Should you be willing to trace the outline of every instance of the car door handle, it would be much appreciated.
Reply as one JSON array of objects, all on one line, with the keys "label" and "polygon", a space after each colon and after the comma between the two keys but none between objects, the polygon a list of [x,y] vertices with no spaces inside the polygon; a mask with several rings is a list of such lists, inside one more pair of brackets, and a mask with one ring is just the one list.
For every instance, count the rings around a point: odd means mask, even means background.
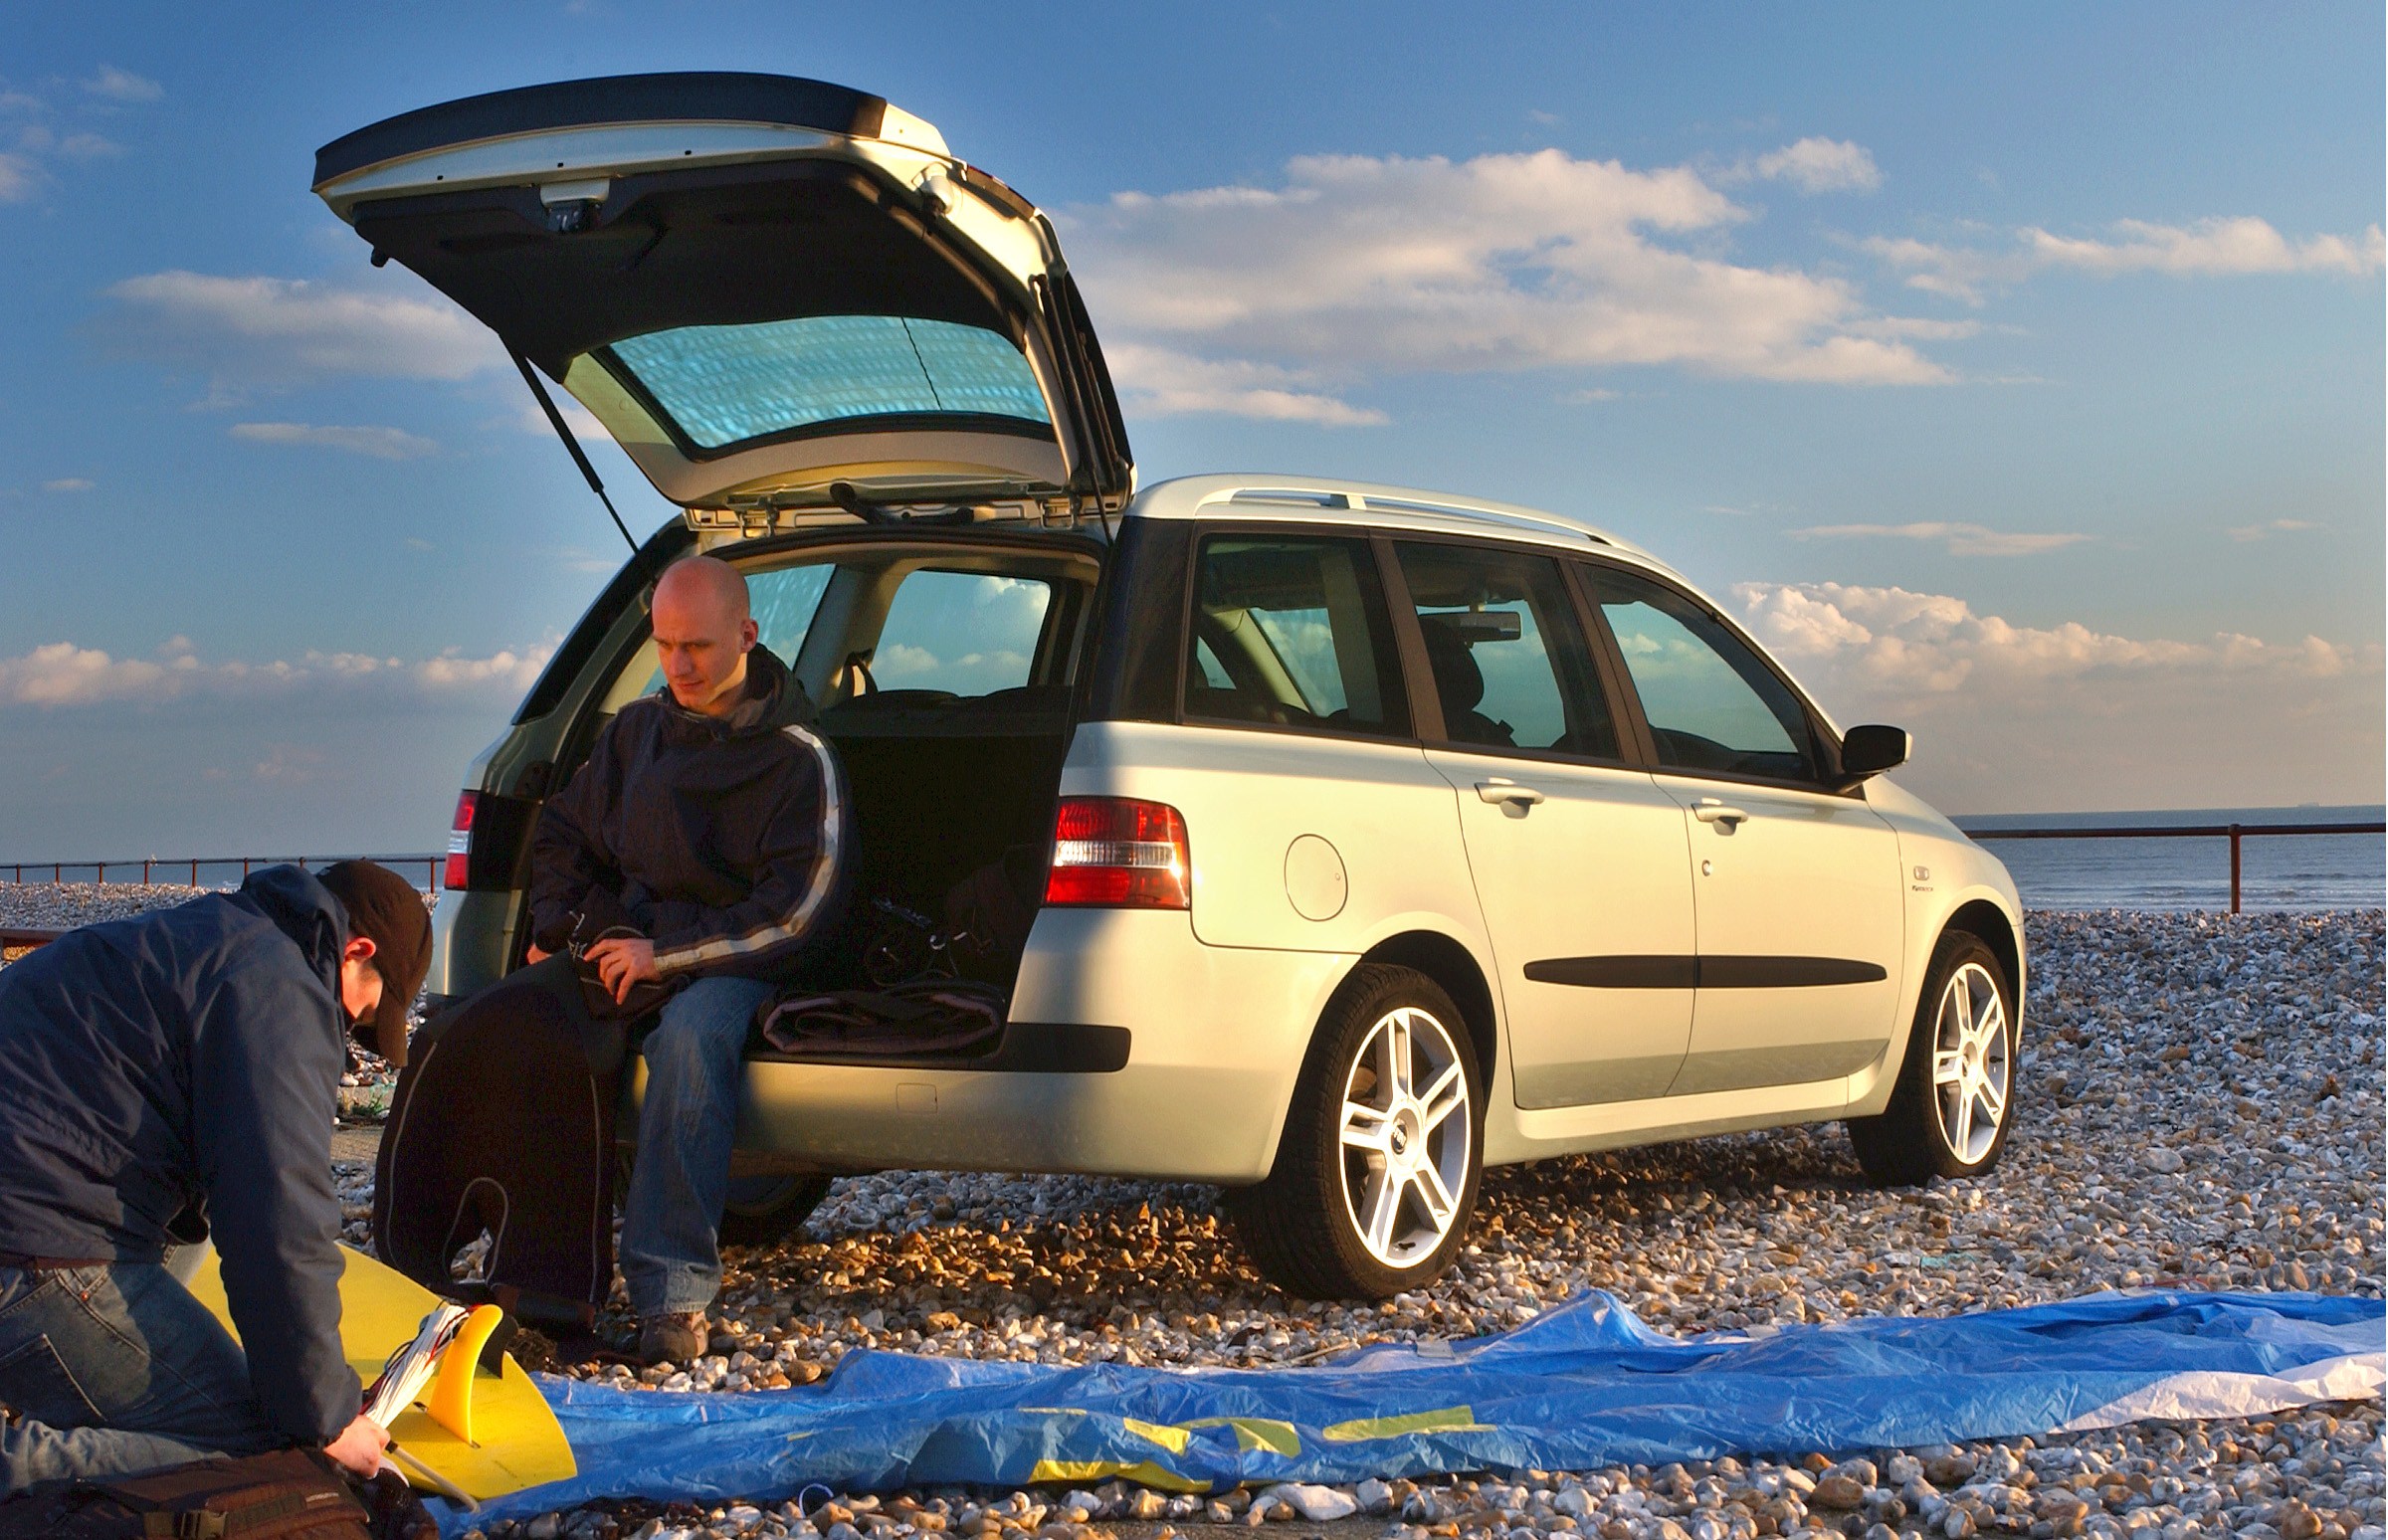
[{"label": "car door handle", "polygon": [[1724,825],[1728,831],[1747,821],[1750,815],[1742,809],[1723,804],[1714,799],[1703,799],[1693,810],[1695,818],[1704,823]]},{"label": "car door handle", "polygon": [[1537,790],[1505,781],[1495,780],[1477,784],[1476,789],[1482,801],[1491,805],[1514,804],[1524,807],[1541,804],[1545,796]]}]

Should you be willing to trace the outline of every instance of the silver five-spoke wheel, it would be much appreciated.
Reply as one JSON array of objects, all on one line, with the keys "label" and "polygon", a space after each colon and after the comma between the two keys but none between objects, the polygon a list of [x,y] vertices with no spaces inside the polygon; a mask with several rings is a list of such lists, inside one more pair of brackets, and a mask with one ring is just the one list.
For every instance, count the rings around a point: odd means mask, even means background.
[{"label": "silver five-spoke wheel", "polygon": [[1847,1120],[1853,1148],[1870,1181],[1886,1186],[1914,1186],[1939,1178],[1976,1178],[1996,1165],[2014,1122],[2014,1078],[2018,1024],[2010,964],[1979,935],[1952,929],[1936,943],[1892,1092],[1880,1112]]},{"label": "silver five-spoke wheel", "polygon": [[1371,1027],[1346,1074],[1341,1112],[1342,1197],[1353,1226],[1370,1254],[1389,1267],[1412,1267],[1437,1251],[1459,1215],[1458,1199],[1475,1155],[1463,1055],[1446,1026],[1420,1008],[1405,1006],[1388,1012]]},{"label": "silver five-spoke wheel", "polygon": [[1949,1150],[1966,1165],[1978,1163],[1990,1153],[2006,1116],[2011,1080],[2008,1026],[2004,1004],[1996,983],[1979,962],[1967,962],[1956,970],[1942,991],[1937,1016],[1932,1066],[1935,1111]]},{"label": "silver five-spoke wheel", "polygon": [[1292,1293],[1311,1298],[1384,1297],[1431,1282],[1445,1270],[1465,1243],[1482,1161],[1484,1090],[1472,1024],[1437,980],[1407,967],[1373,962],[1355,968],[1325,1008],[1303,1059],[1271,1172],[1258,1185],[1228,1191],[1225,1202],[1251,1257],[1267,1277]]}]

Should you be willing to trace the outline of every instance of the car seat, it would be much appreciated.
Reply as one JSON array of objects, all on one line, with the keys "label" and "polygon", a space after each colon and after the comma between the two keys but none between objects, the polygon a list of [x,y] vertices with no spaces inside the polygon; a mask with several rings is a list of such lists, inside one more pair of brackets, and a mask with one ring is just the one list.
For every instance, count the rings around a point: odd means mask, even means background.
[{"label": "car seat", "polygon": [[1445,720],[1445,735],[1452,741],[1514,748],[1512,729],[1507,723],[1489,718],[1476,709],[1484,694],[1484,676],[1468,646],[1455,629],[1434,615],[1421,615],[1419,621]]}]

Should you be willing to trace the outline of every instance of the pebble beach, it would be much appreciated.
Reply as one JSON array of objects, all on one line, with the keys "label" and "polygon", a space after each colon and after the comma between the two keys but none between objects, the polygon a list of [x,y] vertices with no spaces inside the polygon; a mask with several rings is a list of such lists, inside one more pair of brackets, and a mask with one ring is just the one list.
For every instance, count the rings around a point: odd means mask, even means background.
[{"label": "pebble beach", "polygon": [[[1471,1246],[1445,1280],[1377,1306],[1289,1300],[1247,1267],[1206,1188],[1091,1179],[905,1173],[842,1180],[800,1234],[776,1248],[733,1251],[710,1355],[694,1364],[569,1372],[674,1393],[811,1384],[854,1347],[1037,1362],[1262,1366],[1308,1363],[1365,1343],[1463,1338],[1514,1326],[1588,1287],[1608,1290],[1657,1327],[1681,1335],[1879,1314],[1943,1314],[2142,1287],[2308,1290],[2379,1297],[2383,1288],[2382,915],[2365,910],[2233,915],[2098,911],[2034,913],[2015,1130],[2000,1167],[1984,1179],[1897,1193],[1868,1190],[1838,1125],[1686,1142],[1488,1172]],[[1063,1540],[1281,1523],[1410,1539],[1525,1540],[1596,1533],[1604,1540],[1742,1540],[1748,1536],[2136,1534],[2276,1540],[2383,1540],[2382,1412],[2376,1399],[2240,1422],[2138,1424],[2106,1432],[1900,1450],[1790,1450],[1762,1459],[1178,1496],[1113,1486],[1088,1491],[930,1491],[670,1509],[623,1502],[541,1517],[489,1540],[692,1540],[701,1534],[876,1540],[948,1532]],[[0,925],[71,925],[171,889],[0,889]],[[365,1239],[371,1170],[341,1170],[351,1240]]]}]

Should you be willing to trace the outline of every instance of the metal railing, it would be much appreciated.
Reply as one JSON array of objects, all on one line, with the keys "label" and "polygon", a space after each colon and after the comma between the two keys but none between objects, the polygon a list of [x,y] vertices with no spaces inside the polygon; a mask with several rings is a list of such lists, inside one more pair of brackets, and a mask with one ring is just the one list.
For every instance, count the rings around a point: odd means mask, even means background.
[{"label": "metal railing", "polygon": [[0,869],[11,871],[15,884],[27,885],[26,871],[35,872],[34,882],[39,883],[41,870],[50,870],[49,885],[64,885],[67,872],[94,872],[92,880],[106,884],[108,869],[140,868],[139,885],[152,885],[154,873],[188,872],[188,886],[198,886],[200,868],[239,866],[244,880],[256,866],[295,863],[303,869],[344,859],[363,859],[402,871],[419,864],[425,868],[427,892],[440,891],[445,855],[410,854],[393,856],[339,857],[252,857],[149,859],[112,861],[43,862],[0,863]]},{"label": "metal railing", "polygon": [[2196,838],[2227,838],[2229,842],[2231,913],[2242,912],[2242,842],[2253,837],[2368,835],[2388,835],[2388,822],[2352,823],[2172,825],[2158,826],[2105,826],[2083,828],[2047,826],[2007,828],[1963,828],[1962,832],[1975,841],[2006,840]]}]

